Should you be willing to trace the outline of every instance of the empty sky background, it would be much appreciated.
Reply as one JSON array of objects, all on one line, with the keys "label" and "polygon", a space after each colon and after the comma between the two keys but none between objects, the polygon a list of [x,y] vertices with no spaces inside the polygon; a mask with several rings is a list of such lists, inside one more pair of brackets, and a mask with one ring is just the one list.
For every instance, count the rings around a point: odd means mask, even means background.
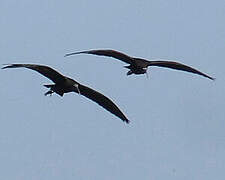
[{"label": "empty sky background", "polygon": [[[26,69],[9,69],[0,71],[0,96],[1,100],[0,125],[0,179],[9,180],[63,180],[94,180],[122,180],[126,179],[133,180],[139,179],[174,180],[209,180],[214,179],[221,180],[225,179],[225,109],[225,69],[225,0],[193,0],[115,0],[111,1],[77,0],[60,1],[56,0],[0,0],[0,63],[34,63],[48,65],[83,84],[98,90],[113,100],[132,122],[128,125],[93,102],[84,97],[73,93],[65,94],[63,98],[55,94],[51,97],[45,97],[44,93],[48,90],[42,85],[52,82],[36,72]],[[169,59],[178,61],[196,68],[216,78],[216,82],[193,74],[155,67],[149,68],[149,79],[144,75],[126,77],[127,70],[123,68],[124,63],[111,58],[86,55],[80,55],[64,58],[64,54],[76,51],[93,49],[108,48],[122,51],[130,55],[150,59]]]}]

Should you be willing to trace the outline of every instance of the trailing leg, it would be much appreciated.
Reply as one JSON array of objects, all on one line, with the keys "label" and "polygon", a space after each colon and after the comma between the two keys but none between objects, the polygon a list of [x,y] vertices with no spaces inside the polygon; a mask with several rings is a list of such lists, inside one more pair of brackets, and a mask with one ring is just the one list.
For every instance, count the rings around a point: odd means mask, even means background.
[{"label": "trailing leg", "polygon": [[45,87],[50,88],[50,90],[44,94],[45,96],[50,95],[51,97],[52,93],[53,93],[55,92],[51,89],[55,86],[54,84],[50,85],[44,85]]},{"label": "trailing leg", "polygon": [[50,95],[51,97],[52,93],[55,93],[51,90],[48,91],[44,94],[45,96]]}]

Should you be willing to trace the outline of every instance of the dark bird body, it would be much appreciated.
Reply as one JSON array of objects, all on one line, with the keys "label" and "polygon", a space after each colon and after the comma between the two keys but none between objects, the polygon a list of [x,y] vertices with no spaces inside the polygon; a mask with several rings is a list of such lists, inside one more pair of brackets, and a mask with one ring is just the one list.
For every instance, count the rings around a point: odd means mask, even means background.
[{"label": "dark bird body", "polygon": [[22,67],[26,68],[31,69],[38,72],[53,81],[56,84],[44,85],[44,86],[51,89],[49,91],[44,94],[47,95],[51,94],[50,95],[55,92],[57,94],[61,96],[65,95],[64,94],[64,93],[75,92],[84,96],[88,98],[97,103],[104,108],[127,123],[129,123],[129,121],[126,117],[121,111],[109,98],[98,92],[90,88],[79,83],[72,79],[61,74],[55,70],[47,66],[42,65],[28,64],[11,64],[2,68],[2,69],[11,68],[17,68]]},{"label": "dark bird body", "polygon": [[65,56],[69,56],[79,54],[91,54],[95,55],[112,57],[122,61],[126,63],[131,64],[123,67],[130,69],[127,73],[127,75],[136,74],[144,74],[147,72],[147,68],[150,66],[155,66],[169,68],[177,70],[180,70],[197,74],[203,76],[212,80],[214,80],[214,78],[207,75],[189,66],[182,64],[178,62],[170,61],[151,61],[144,59],[140,58],[132,57],[120,52],[113,50],[109,50],[105,49],[107,50],[93,50],[83,51],[66,54]]}]

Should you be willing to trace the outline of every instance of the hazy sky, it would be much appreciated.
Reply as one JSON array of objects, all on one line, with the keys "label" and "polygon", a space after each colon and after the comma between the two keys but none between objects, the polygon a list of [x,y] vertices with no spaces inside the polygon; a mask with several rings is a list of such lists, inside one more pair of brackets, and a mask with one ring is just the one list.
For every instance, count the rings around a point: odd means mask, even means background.
[{"label": "hazy sky", "polygon": [[[225,94],[225,69],[225,0],[214,1],[208,0],[135,0],[115,0],[111,1],[75,0],[62,1],[54,0],[0,0],[0,63],[34,63],[48,65],[56,69],[60,72],[78,81],[103,93],[114,101],[132,122],[128,125],[93,102],[75,93],[65,94],[63,98],[55,94],[50,97],[43,96],[47,90],[43,85],[52,82],[36,72],[26,69],[9,69],[0,71],[0,94],[1,98],[0,129],[0,179],[9,180],[75,180],[122,180],[126,179],[133,180],[191,180],[223,180],[225,176]],[[93,49],[108,48],[122,51],[132,56],[141,57],[149,59],[168,59],[175,60],[194,67],[216,78],[216,82],[197,75],[161,68],[153,67],[148,70],[149,78],[144,75],[126,77],[127,69],[122,67],[126,64],[111,58],[86,55],[80,55],[64,58],[64,54],[76,51]]]}]

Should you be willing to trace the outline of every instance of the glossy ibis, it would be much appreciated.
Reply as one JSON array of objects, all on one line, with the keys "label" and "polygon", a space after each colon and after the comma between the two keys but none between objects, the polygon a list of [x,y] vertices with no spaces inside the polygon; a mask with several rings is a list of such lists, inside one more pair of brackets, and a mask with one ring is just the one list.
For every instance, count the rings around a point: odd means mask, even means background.
[{"label": "glossy ibis", "polygon": [[122,61],[126,63],[131,64],[123,67],[130,69],[127,73],[127,75],[136,74],[143,74],[147,73],[147,68],[150,66],[155,66],[169,68],[184,71],[194,73],[203,76],[212,80],[214,80],[214,78],[207,75],[189,66],[182,64],[178,62],[170,61],[160,61],[162,60],[156,61],[150,61],[145,59],[133,57],[127,55],[121,52],[113,50],[107,49],[104,49],[100,50],[90,50],[77,52],[66,54],[65,57],[68,56],[79,54],[91,54],[95,55],[112,57]]},{"label": "glossy ibis", "polygon": [[10,64],[5,66],[1,69],[14,68],[18,68],[22,67],[26,68],[31,69],[38,72],[44,76],[48,78],[54,82],[54,84],[47,85],[43,85],[46,87],[51,89],[49,91],[44,94],[46,95],[50,95],[55,92],[57,94],[63,97],[64,93],[75,92],[88,98],[97,103],[104,108],[119,118],[127,123],[129,123],[129,121],[119,108],[107,97],[100,93],[90,88],[79,83],[72,79],[61,74],[55,70],[47,66],[42,65],[30,64]]}]

